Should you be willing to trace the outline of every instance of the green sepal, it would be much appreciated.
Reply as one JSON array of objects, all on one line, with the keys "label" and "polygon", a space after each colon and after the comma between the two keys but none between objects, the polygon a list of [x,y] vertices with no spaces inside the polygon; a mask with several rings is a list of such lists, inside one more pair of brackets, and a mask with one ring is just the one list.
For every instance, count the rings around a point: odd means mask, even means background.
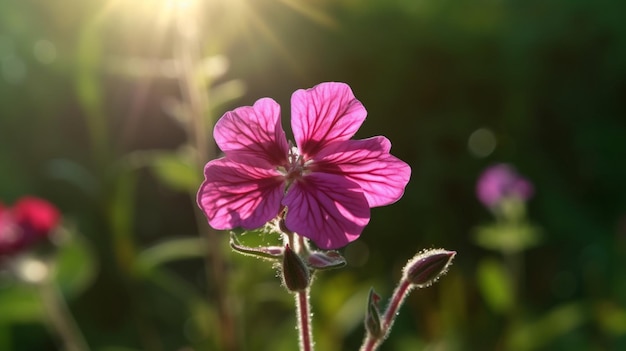
[{"label": "green sepal", "polygon": [[379,309],[378,304],[380,300],[380,296],[371,287],[369,295],[365,319],[365,327],[369,335],[375,339],[380,339],[383,335],[382,328],[381,317]]}]

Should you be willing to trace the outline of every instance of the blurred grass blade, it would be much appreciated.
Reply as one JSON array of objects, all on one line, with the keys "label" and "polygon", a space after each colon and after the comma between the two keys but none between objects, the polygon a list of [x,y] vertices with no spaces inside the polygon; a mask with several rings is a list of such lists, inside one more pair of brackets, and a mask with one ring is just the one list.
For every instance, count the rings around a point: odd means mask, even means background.
[{"label": "blurred grass blade", "polygon": [[200,174],[192,161],[182,157],[178,154],[174,153],[159,153],[153,157],[151,166],[158,178],[165,184],[175,190],[190,192],[195,192],[202,181]]},{"label": "blurred grass blade", "polygon": [[514,294],[511,278],[507,274],[503,266],[497,261],[493,259],[484,259],[479,264],[477,271],[477,277],[480,290],[486,302],[495,312],[504,313],[510,310],[513,304]]},{"label": "blurred grass blade", "polygon": [[549,346],[549,343],[560,336],[572,331],[584,323],[586,318],[585,308],[582,304],[575,302],[558,306],[536,320],[525,325],[520,326],[514,330],[509,341],[509,347],[506,349],[515,350],[539,350]]},{"label": "blurred grass blade", "polygon": [[189,148],[182,147],[175,151],[136,151],[127,155],[123,160],[125,166],[134,169],[148,167],[162,183],[174,190],[192,193],[196,192],[202,181],[202,171],[198,169],[195,163],[195,151]]},{"label": "blurred grass blade", "polygon": [[85,116],[93,151],[96,157],[96,161],[102,164],[107,159],[108,151],[108,127],[104,110],[103,96],[104,96],[101,79],[102,74],[101,70],[103,57],[103,43],[101,31],[101,22],[97,20],[87,20],[83,28],[79,31],[80,35],[79,37],[76,61],[76,76],[75,86],[78,98]]},{"label": "blurred grass blade", "polygon": [[204,257],[207,251],[206,248],[207,243],[205,239],[200,237],[191,237],[185,238],[172,239],[155,245],[140,252],[137,257],[135,268],[141,273],[146,273],[151,271],[156,268],[169,262],[185,259],[198,258]]},{"label": "blurred grass blade", "polygon": [[46,165],[46,172],[53,178],[67,182],[75,186],[91,197],[96,198],[99,191],[99,183],[95,175],[82,165],[69,159],[60,158],[49,161]]}]

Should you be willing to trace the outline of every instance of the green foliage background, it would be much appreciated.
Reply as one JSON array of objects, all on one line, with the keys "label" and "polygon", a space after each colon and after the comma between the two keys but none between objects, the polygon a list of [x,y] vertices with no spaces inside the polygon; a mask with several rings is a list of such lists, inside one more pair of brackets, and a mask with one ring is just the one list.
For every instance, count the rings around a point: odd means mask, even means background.
[{"label": "green foliage background", "polygon": [[[368,110],[368,118],[357,136],[385,135],[393,142],[393,153],[410,164],[414,173],[403,198],[394,205],[372,210],[372,220],[359,240],[342,251],[350,263],[344,269],[319,274],[311,291],[318,350],[357,350],[363,334],[362,319],[370,286],[388,298],[407,259],[422,248],[439,247],[459,251],[451,271],[434,287],[410,295],[383,350],[626,350],[626,71],[626,3],[606,0],[473,0],[342,0],[338,1],[270,0],[205,1],[200,8],[204,20],[200,28],[203,55],[223,55],[229,62],[229,71],[211,81],[213,103],[207,117],[214,119],[230,109],[269,95],[282,105],[284,126],[288,129],[290,93],[326,81],[346,81]],[[178,40],[173,26],[162,20],[167,1],[1,1],[0,6],[0,200],[8,205],[24,194],[40,195],[58,205],[70,225],[89,245],[94,275],[80,293],[68,294],[71,309],[93,350],[217,350],[213,282],[206,280],[202,249],[192,241],[154,252],[154,246],[174,238],[198,238],[194,199],[186,192],[201,180],[201,173],[191,171],[182,147],[189,141],[182,127],[166,113],[169,100],[180,96],[179,83],[150,68],[155,61],[171,59]],[[228,292],[235,309],[242,350],[295,350],[297,345],[291,296],[280,287],[271,265],[227,251],[226,234],[221,241],[206,244],[223,247],[227,258]],[[518,295],[511,291],[504,255],[477,245],[472,239],[477,227],[493,222],[491,214],[475,198],[474,183],[483,168],[498,162],[509,162],[534,183],[536,192],[527,209],[529,221],[541,229],[541,245],[523,251]],[[21,288],[4,273],[0,281],[0,348],[10,350],[53,350],[60,345]],[[468,137],[480,127],[492,129],[498,144],[488,157],[474,157],[468,150]],[[219,83],[232,82],[235,98],[219,101]],[[84,267],[84,254],[76,254],[64,260],[66,267]]]}]

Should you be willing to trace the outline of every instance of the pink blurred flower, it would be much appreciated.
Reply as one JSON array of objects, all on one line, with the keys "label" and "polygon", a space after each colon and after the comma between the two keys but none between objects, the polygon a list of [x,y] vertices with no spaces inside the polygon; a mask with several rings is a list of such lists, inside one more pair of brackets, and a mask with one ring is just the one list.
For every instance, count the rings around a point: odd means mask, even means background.
[{"label": "pink blurred flower", "polygon": [[17,253],[29,247],[42,238],[47,236],[58,224],[60,217],[60,213],[53,205],[46,201],[35,197],[23,197],[11,208],[4,207],[0,202],[0,256],[9,256]]},{"label": "pink blurred flower", "polygon": [[360,140],[350,140],[366,118],[366,110],[354,96],[348,84],[331,82],[320,84],[308,90],[297,90],[291,97],[291,123],[296,146],[288,142],[280,122],[280,106],[270,98],[259,99],[253,106],[241,107],[227,113],[216,123],[213,136],[226,157],[210,161],[205,168],[205,177],[198,194],[198,203],[213,228],[223,230],[237,228],[252,229],[260,227],[277,216],[283,208],[287,208],[285,223],[288,229],[311,239],[319,248],[330,249],[341,247],[358,238],[370,218],[370,208],[391,204],[402,196],[410,175],[410,166],[390,154],[391,142],[383,136]]},{"label": "pink blurred flower", "polygon": [[476,186],[476,193],[479,200],[487,207],[492,207],[498,204],[504,197],[516,197],[521,200],[525,201],[532,197],[534,190],[532,183],[525,178],[518,174],[516,170],[511,166],[507,164],[498,164],[489,167],[483,171],[478,180]]}]

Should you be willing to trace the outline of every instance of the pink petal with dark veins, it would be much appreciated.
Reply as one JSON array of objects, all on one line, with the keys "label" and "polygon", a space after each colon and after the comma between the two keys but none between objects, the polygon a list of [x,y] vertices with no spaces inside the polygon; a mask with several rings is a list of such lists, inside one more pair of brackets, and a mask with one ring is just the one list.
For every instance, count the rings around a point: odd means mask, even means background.
[{"label": "pink petal with dark veins", "polygon": [[323,249],[333,249],[342,247],[358,238],[370,219],[370,212],[368,204],[358,184],[348,180],[339,175],[322,173],[312,173],[292,184],[282,202],[287,208],[287,213],[285,221],[287,228],[310,239],[319,247]]},{"label": "pink petal with dark veins", "polygon": [[219,147],[231,161],[242,163],[263,168],[272,168],[285,165],[288,149],[288,145],[283,128],[280,123],[280,106],[273,100],[269,98],[258,99],[254,106],[244,106],[228,112],[217,122],[214,131],[214,138]]},{"label": "pink petal with dark veins", "polygon": [[214,228],[220,230],[232,229],[238,227],[249,229],[259,228],[276,216],[280,210],[285,185],[283,177],[275,170],[255,167],[231,161],[225,158],[209,161],[205,168],[205,180],[202,184],[197,196],[197,202],[207,217],[210,225]]},{"label": "pink petal with dark veins", "polygon": [[316,155],[312,168],[317,172],[337,174],[357,183],[362,189],[370,207],[384,206],[395,202],[400,199],[409,180],[411,172],[410,166],[389,153],[391,144],[387,138],[379,136],[362,140],[349,140],[330,144]]},{"label": "pink petal with dark veins", "polygon": [[363,105],[355,98],[348,84],[331,82],[320,84],[310,89],[305,90],[301,89],[293,93],[291,100],[291,123],[296,143],[301,153],[306,156],[312,156],[330,142],[350,139],[356,132],[366,118],[367,113]]}]

